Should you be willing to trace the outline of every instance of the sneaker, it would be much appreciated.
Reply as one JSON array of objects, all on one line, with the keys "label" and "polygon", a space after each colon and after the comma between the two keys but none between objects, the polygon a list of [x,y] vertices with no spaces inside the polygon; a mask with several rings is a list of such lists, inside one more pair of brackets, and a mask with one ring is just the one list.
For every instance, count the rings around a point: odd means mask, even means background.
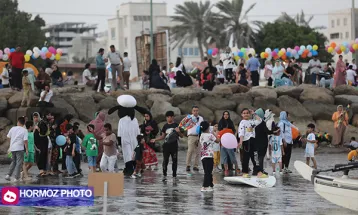
[{"label": "sneaker", "polygon": [[223,170],[221,168],[217,167],[216,169],[218,172],[222,172]]},{"label": "sneaker", "polygon": [[283,175],[283,171],[280,171],[280,175]]},{"label": "sneaker", "polygon": [[276,172],[273,172],[272,175],[275,176],[276,174]]},{"label": "sneaker", "polygon": [[201,188],[201,192],[207,192],[207,188],[203,187]]},{"label": "sneaker", "polygon": [[151,166],[148,166],[146,169],[146,170],[151,171],[151,169],[152,171]]},{"label": "sneaker", "polygon": [[187,166],[186,169],[187,173],[188,172],[192,171],[190,170],[190,166]]},{"label": "sneaker", "polygon": [[74,177],[82,176],[81,175],[81,173],[74,173]]},{"label": "sneaker", "polygon": [[268,175],[268,174],[265,170],[261,173]]},{"label": "sneaker", "polygon": [[247,173],[243,174],[242,178],[243,177],[244,178],[250,178],[252,177],[248,174]]},{"label": "sneaker", "polygon": [[25,177],[27,178],[24,178],[21,180],[26,181],[31,181],[33,179],[29,177]]},{"label": "sneaker", "polygon": [[15,183],[20,182],[20,179],[18,179],[14,178],[13,181]]},{"label": "sneaker", "polygon": [[129,177],[132,179],[136,179],[137,177],[133,174]]},{"label": "sneaker", "polygon": [[213,192],[214,191],[212,187],[209,187],[205,190],[208,192]]},{"label": "sneaker", "polygon": [[167,176],[163,176],[162,179],[163,182],[167,181]]},{"label": "sneaker", "polygon": [[139,173],[135,175],[140,178],[141,177],[142,177],[141,173]]},{"label": "sneaker", "polygon": [[225,170],[224,173],[224,174],[226,177],[229,176],[229,170]]},{"label": "sneaker", "polygon": [[235,172],[236,176],[241,176],[242,174],[241,170],[236,170]]},{"label": "sneaker", "polygon": [[195,171],[199,171],[199,168],[198,167],[194,167],[193,170]]},{"label": "sneaker", "polygon": [[262,173],[259,177],[258,175],[257,178],[268,178],[268,175]]},{"label": "sneaker", "polygon": [[340,178],[344,179],[348,179],[349,178],[348,175],[344,175]]},{"label": "sneaker", "polygon": [[292,171],[288,169],[286,169],[286,173],[292,173]]},{"label": "sneaker", "polygon": [[12,178],[8,175],[6,175],[5,180],[10,181],[11,179]]},{"label": "sneaker", "polygon": [[72,173],[74,174],[69,174],[64,178],[75,178],[76,174],[77,173]]}]

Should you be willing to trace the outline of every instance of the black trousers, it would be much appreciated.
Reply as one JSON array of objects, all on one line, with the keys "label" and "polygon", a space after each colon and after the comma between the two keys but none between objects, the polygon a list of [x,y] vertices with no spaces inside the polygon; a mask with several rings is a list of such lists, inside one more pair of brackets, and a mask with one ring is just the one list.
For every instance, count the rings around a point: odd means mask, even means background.
[{"label": "black trousers", "polygon": [[134,172],[136,165],[136,161],[130,161],[126,163],[125,164],[125,169],[123,171],[124,175],[129,176],[131,176]]},{"label": "black trousers", "polygon": [[214,162],[213,158],[203,158],[202,161],[204,172],[204,176],[203,187],[213,187],[213,178],[212,174]]},{"label": "black trousers", "polygon": [[99,84],[101,84],[100,87],[100,91],[104,91],[105,81],[106,74],[106,70],[104,69],[97,69],[97,75],[98,77],[95,85],[93,89],[94,89],[96,92],[99,86]]},{"label": "black trousers", "polygon": [[66,152],[65,154],[64,150],[66,146],[67,145],[65,145],[61,147],[62,151],[62,155],[61,166],[62,171],[67,170],[66,163]]},{"label": "black trousers", "polygon": [[233,73],[233,69],[225,69],[225,76],[226,80],[230,83],[231,82],[235,82],[235,77]]},{"label": "black trousers", "polygon": [[268,86],[272,86],[273,82],[273,79],[270,77],[269,76],[268,82]]},{"label": "black trousers", "polygon": [[75,164],[76,168],[79,174],[80,173],[82,172],[82,171],[80,167],[81,165],[81,154],[80,154],[77,152],[75,152],[75,156],[73,160]]},{"label": "black trousers", "polygon": [[169,161],[170,156],[172,160],[172,172],[173,177],[176,177],[177,175],[177,169],[178,163],[177,165],[178,157],[178,149],[163,149],[163,175],[166,176],[167,176],[167,172]]},{"label": "black trousers", "polygon": [[285,154],[283,157],[283,167],[288,168],[289,166],[291,156],[292,150],[292,148],[293,144],[286,144],[288,145],[284,148]]},{"label": "black trousers", "polygon": [[251,71],[251,74],[252,86],[259,86],[259,75],[258,71]]},{"label": "black trousers", "polygon": [[48,147],[46,146],[41,149],[40,148],[41,152],[36,152],[36,158],[38,169],[41,170],[46,171],[46,167],[48,162],[48,152],[47,148],[46,150],[44,149]]},{"label": "black trousers", "polygon": [[266,155],[268,145],[264,145],[264,146],[258,149],[258,153],[259,167],[262,172],[264,169],[264,159]]},{"label": "black trousers", "polygon": [[12,67],[12,72],[11,70],[13,85],[14,88],[22,89],[22,71],[23,69]]}]

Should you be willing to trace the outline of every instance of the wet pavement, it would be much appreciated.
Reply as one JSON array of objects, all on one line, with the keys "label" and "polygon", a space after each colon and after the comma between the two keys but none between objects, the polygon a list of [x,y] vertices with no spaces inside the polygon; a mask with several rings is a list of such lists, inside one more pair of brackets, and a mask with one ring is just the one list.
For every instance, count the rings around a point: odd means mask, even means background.
[{"label": "wet pavement", "polygon": [[[243,214],[247,215],[256,214],[318,214],[323,215],[338,214],[342,215],[349,214],[354,214],[355,212],[342,208],[331,203],[322,198],[314,192],[312,184],[305,180],[294,170],[293,163],[296,160],[304,160],[304,149],[294,149],[293,155],[291,161],[292,174],[281,176],[277,174],[277,182],[275,187],[266,189],[254,188],[245,186],[229,185],[223,180],[223,175],[216,173],[214,176],[214,193],[200,193],[203,177],[203,171],[189,175],[185,171],[185,159],[186,155],[183,151],[179,153],[178,183],[173,183],[172,177],[168,177],[168,182],[162,182],[161,170],[155,171],[146,171],[141,179],[132,179],[126,178],[124,188],[124,197],[109,198],[107,206],[107,214],[207,214]],[[94,207],[0,207],[0,214],[103,214],[103,198],[96,198]],[[72,179],[67,179],[60,177],[50,177],[31,182],[32,185],[87,185],[87,166],[83,163],[84,177]],[[319,168],[326,168],[336,163],[346,163],[346,154],[318,154],[316,157]],[[8,165],[2,165],[0,169],[2,173],[0,180],[1,186],[11,185],[4,180]],[[266,162],[268,173],[272,172],[268,162]],[[171,174],[171,163],[169,166],[168,176]],[[36,167],[31,172],[36,175],[37,171]],[[163,160],[161,154],[158,155],[159,160]],[[353,172],[349,175],[358,175],[358,174]]]}]

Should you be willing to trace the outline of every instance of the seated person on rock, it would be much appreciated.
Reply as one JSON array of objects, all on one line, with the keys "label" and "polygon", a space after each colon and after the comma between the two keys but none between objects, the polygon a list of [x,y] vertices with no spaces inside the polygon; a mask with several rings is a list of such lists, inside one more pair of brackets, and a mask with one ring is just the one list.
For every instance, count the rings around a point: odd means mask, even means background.
[{"label": "seated person on rock", "polygon": [[39,73],[37,77],[37,80],[35,81],[35,85],[37,89],[41,91],[45,89],[45,85],[49,85],[51,82],[51,77],[45,72],[46,68],[45,69],[44,67],[39,69]]},{"label": "seated person on rock", "polygon": [[330,63],[326,65],[323,70],[323,73],[320,73],[319,76],[320,81],[319,83],[320,87],[327,88],[328,86],[331,90],[333,87],[333,72],[330,67]]},{"label": "seated person on rock", "polygon": [[53,71],[51,75],[53,85],[57,85],[58,87],[62,87],[64,86],[63,79],[61,72],[60,72],[58,67],[57,65],[53,65]]},{"label": "seated person on rock", "polygon": [[94,86],[96,82],[96,78],[92,77],[92,75],[90,69],[90,65],[88,62],[85,66],[85,69],[82,75],[82,79],[83,83],[84,84],[88,86]]},{"label": "seated person on rock", "polygon": [[53,95],[53,91],[51,90],[49,85],[45,85],[45,90],[44,90],[41,92],[39,101],[37,105],[39,107],[54,107],[53,103],[51,103],[51,99]]}]

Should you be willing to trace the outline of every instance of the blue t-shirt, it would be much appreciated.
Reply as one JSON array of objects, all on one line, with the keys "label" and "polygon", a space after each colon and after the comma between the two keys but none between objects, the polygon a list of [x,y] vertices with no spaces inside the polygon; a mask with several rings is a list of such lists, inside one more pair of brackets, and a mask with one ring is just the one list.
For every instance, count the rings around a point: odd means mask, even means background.
[{"label": "blue t-shirt", "polygon": [[77,136],[76,135],[76,139],[75,150],[76,152],[81,153],[81,139]]}]

